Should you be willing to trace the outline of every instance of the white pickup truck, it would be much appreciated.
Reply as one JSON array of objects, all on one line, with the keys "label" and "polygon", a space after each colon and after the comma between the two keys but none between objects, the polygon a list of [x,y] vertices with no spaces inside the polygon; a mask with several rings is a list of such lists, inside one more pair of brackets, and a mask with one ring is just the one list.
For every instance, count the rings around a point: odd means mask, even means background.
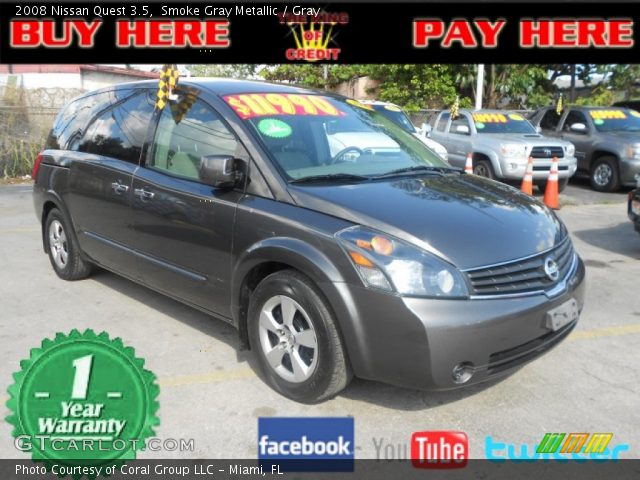
[{"label": "white pickup truck", "polygon": [[574,145],[569,142],[553,138],[543,137],[521,114],[507,111],[489,110],[472,111],[461,109],[453,120],[449,110],[440,112],[428,135],[432,139],[443,145],[448,151],[448,160],[453,166],[464,167],[467,155],[472,153],[474,174],[506,181],[520,181],[524,176],[529,156],[533,157],[533,181],[539,188],[544,189],[553,158],[557,156],[559,163],[559,188],[561,192],[566,187],[569,178],[576,172],[577,164]]}]

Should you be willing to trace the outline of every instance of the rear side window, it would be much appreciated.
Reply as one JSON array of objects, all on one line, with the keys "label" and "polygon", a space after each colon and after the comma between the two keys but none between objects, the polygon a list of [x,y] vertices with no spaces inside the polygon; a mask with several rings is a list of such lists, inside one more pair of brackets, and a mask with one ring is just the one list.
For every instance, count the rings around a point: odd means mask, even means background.
[{"label": "rear side window", "polygon": [[[140,90],[125,99],[104,110],[97,115],[78,147],[79,151],[90,153],[113,158],[136,164],[139,162],[141,151],[154,108],[146,90]],[[116,94],[112,94],[115,101]],[[121,91],[116,95],[121,96]]]},{"label": "rear side window", "polygon": [[436,130],[440,132],[445,132],[446,126],[448,122],[450,117],[450,113],[443,113],[440,117],[438,121],[436,126]]},{"label": "rear side window", "polygon": [[545,130],[555,130],[557,126],[560,119],[560,115],[553,109],[549,109],[542,118],[540,122],[540,127]]},{"label": "rear side window", "polygon": [[156,132],[149,166],[173,174],[199,181],[199,169],[201,156],[209,155],[229,155],[239,157],[244,156],[244,149],[233,134],[222,121],[220,116],[210,107],[202,101],[185,96],[177,102],[173,102],[163,109]]},{"label": "rear side window", "polygon": [[67,149],[76,150],[91,121],[93,115],[107,107],[111,101],[108,91],[85,96],[75,100],[68,104],[58,115],[55,121],[46,143],[46,148],[51,149]]}]

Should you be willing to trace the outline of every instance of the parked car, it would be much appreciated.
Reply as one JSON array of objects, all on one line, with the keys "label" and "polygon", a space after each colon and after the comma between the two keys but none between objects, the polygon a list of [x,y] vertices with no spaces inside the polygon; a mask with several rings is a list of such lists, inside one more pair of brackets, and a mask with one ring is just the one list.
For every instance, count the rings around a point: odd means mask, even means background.
[{"label": "parked car", "polygon": [[637,188],[629,192],[628,197],[628,213],[629,219],[633,222],[635,230],[640,234],[640,175],[637,178]]},{"label": "parked car", "polygon": [[[64,280],[84,279],[98,265],[237,326],[242,343],[252,349],[268,383],[281,394],[301,402],[317,402],[335,395],[355,376],[415,388],[448,390],[508,374],[556,345],[570,334],[583,307],[585,269],[561,220],[540,202],[507,186],[454,169],[413,136],[364,104],[333,94],[259,82],[182,78],[169,105],[154,114],[155,81],[125,84],[85,94],[63,107],[34,166],[34,202],[44,247],[55,273]],[[388,152],[347,143],[338,153],[329,153],[331,122],[349,123],[362,132],[386,136],[398,146]]]},{"label": "parked car", "polygon": [[369,105],[376,110],[393,121],[408,132],[414,135],[418,138],[429,148],[436,152],[444,160],[448,160],[448,153],[445,147],[427,136],[428,131],[417,129],[408,116],[400,106],[388,102],[363,100],[362,103]]},{"label": "parked car", "polygon": [[539,110],[532,116],[532,123],[540,126],[544,134],[570,141],[575,145],[579,170],[589,175],[592,188],[598,191],[612,192],[617,190],[622,186],[635,186],[635,175],[640,173],[640,113],[630,109],[614,107],[598,107],[568,106],[559,115],[553,107],[546,107]]},{"label": "parked car", "polygon": [[626,100],[624,101],[620,101],[613,104],[614,107],[619,107],[632,109],[638,111],[640,111],[640,100]]},{"label": "parked car", "polygon": [[429,137],[444,145],[449,155],[449,161],[453,166],[464,167],[467,155],[472,153],[474,174],[493,179],[498,179],[506,181],[521,181],[525,174],[528,158],[533,156],[533,181],[540,189],[544,190],[553,158],[557,156],[559,164],[559,191],[564,190],[570,177],[576,172],[576,159],[574,155],[574,146],[569,142],[543,137],[521,114],[495,110],[483,110],[473,111],[461,109],[453,120],[449,110],[440,112],[430,133]]}]

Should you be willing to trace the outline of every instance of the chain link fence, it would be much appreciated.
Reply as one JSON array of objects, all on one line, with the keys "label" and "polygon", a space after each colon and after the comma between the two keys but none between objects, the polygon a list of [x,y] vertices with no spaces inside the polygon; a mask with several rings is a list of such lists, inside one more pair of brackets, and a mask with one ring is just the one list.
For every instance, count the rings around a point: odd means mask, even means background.
[{"label": "chain link fence", "polygon": [[55,88],[48,88],[26,89],[18,85],[17,77],[9,76],[0,85],[0,177],[24,177],[30,174],[36,156],[43,147],[54,120],[60,108],[72,98],[82,93],[81,89]]}]

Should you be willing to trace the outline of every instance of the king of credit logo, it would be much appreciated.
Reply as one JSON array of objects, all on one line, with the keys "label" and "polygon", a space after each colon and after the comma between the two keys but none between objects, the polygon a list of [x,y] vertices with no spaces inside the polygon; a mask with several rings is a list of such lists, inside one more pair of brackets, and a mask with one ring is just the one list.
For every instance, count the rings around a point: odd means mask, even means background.
[{"label": "king of credit logo", "polygon": [[277,464],[281,472],[304,471],[354,471],[354,419],[349,417],[342,418],[326,417],[304,418],[286,417],[265,417],[258,419],[258,457],[260,465],[267,468]]},{"label": "king of credit logo", "polygon": [[295,48],[288,48],[285,53],[287,60],[313,62],[327,60],[337,61],[341,50],[337,47],[335,25],[347,25],[349,21],[349,15],[345,11],[341,13],[320,11],[314,15],[285,13],[278,14],[280,23],[288,26],[295,43]]}]

